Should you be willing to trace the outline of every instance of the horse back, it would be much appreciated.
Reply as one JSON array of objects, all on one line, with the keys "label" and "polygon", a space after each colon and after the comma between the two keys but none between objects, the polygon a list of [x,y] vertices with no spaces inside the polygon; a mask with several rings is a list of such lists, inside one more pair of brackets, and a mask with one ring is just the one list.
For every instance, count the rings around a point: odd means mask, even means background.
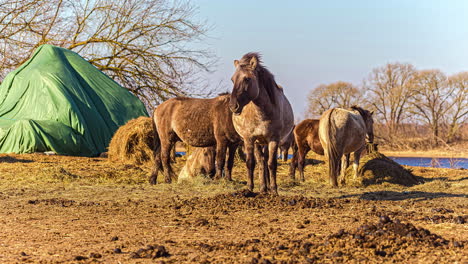
[{"label": "horse back", "polygon": [[327,145],[332,145],[338,149],[341,153],[350,153],[360,148],[365,142],[365,138],[366,130],[364,121],[360,115],[348,110],[339,108],[335,108],[327,111],[321,116],[319,127],[319,137],[321,142],[324,147]]}]

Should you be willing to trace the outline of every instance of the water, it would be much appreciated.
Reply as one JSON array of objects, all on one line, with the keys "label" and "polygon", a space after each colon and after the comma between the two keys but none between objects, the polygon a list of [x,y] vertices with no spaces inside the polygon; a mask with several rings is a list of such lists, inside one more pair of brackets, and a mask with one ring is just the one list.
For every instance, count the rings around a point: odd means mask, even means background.
[{"label": "water", "polygon": [[449,168],[459,168],[468,169],[468,158],[434,158],[412,157],[388,157],[402,165],[415,166],[426,167]]},{"label": "water", "polygon": [[[416,157],[388,157],[402,165],[413,166],[428,167],[445,168],[468,169],[468,158],[438,158]],[[288,154],[288,159],[292,159],[292,154]],[[177,152],[178,154],[185,155],[185,152]],[[282,158],[282,155],[279,155],[278,158]]]},{"label": "water", "polygon": [[[468,158],[438,158],[416,157],[388,157],[402,165],[413,166],[428,167],[445,168],[468,169]],[[288,157],[290,160],[293,156],[289,153]],[[283,156],[279,155],[279,159]]]}]

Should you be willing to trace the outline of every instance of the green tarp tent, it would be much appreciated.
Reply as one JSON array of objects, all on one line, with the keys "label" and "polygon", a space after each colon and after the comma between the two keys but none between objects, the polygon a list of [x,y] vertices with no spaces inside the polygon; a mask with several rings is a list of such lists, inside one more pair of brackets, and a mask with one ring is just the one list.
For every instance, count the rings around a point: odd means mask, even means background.
[{"label": "green tarp tent", "polygon": [[148,116],[145,106],[138,98],[119,85],[80,56],[72,51],[50,45],[42,45],[35,52],[31,58],[17,69],[7,75],[0,86],[0,153],[24,153],[52,151],[59,154],[82,156],[95,156],[106,150],[115,131],[129,120],[141,116]]}]

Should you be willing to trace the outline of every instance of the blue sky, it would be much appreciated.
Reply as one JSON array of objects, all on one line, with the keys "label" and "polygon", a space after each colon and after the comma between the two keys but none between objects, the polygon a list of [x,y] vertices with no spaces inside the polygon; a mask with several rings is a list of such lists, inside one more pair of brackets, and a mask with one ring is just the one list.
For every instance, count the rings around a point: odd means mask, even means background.
[{"label": "blue sky", "polygon": [[306,107],[306,100],[308,92],[321,83],[329,83],[341,80],[360,85],[363,79],[375,68],[390,62],[411,63],[419,69],[430,69],[437,68],[449,74],[468,70],[468,1],[456,0],[439,1],[433,0],[402,0],[370,1],[362,0],[344,1],[294,1],[238,0],[234,1],[222,0],[195,0],[191,2],[199,8],[197,18],[206,20],[212,27],[204,44],[211,48],[219,59],[213,73],[208,76],[214,87],[220,83],[225,90],[232,90],[230,78],[234,70],[233,61],[249,51],[256,51],[262,53],[264,63],[276,77],[277,82],[285,87],[285,92],[293,107],[296,117],[302,118]]}]

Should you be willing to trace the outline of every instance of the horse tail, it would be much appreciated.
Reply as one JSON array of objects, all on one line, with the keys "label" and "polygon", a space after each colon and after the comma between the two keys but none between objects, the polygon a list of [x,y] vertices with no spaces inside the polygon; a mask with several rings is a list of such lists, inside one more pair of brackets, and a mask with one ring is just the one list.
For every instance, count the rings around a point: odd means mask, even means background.
[{"label": "horse tail", "polygon": [[328,161],[329,177],[333,185],[337,187],[337,179],[341,165],[341,155],[338,150],[337,130],[335,122],[332,119],[332,115],[335,109],[332,109],[328,114],[327,123],[325,124],[325,128],[326,132],[324,136],[326,136],[326,152],[328,156]]},{"label": "horse tail", "polygon": [[151,184],[156,184],[158,174],[162,166],[161,157],[161,144],[156,124],[155,115],[156,110],[155,110],[152,117],[153,138],[153,150],[154,164],[152,173],[149,180]]}]

